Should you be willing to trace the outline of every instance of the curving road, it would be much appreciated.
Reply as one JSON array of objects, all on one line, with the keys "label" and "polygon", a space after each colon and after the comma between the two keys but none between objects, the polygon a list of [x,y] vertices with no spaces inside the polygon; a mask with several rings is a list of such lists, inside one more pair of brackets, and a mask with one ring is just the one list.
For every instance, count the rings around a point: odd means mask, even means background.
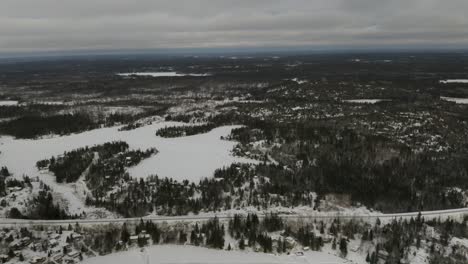
[{"label": "curving road", "polygon": [[[59,220],[28,220],[22,219],[0,218],[0,226],[27,225],[65,225],[78,223],[81,224],[99,224],[122,223],[126,222],[131,223],[139,222],[141,219],[145,220],[150,220],[155,222],[188,221],[205,221],[211,219],[216,216],[219,220],[228,220],[232,218],[233,214],[220,213],[218,214],[213,213],[213,214],[186,216],[154,216],[129,218],[83,219]],[[377,219],[386,220],[397,219],[401,218],[406,219],[417,217],[419,213],[427,219],[430,218],[443,218],[461,219],[465,216],[468,216],[468,208],[460,208],[456,209],[429,211],[400,213],[384,214],[379,213],[365,214],[349,214],[336,212],[320,213],[321,212],[306,214],[280,214],[280,217],[293,220],[306,219],[333,219],[337,218],[344,219],[353,219],[373,221]],[[261,213],[257,213],[260,218],[265,217]]]}]

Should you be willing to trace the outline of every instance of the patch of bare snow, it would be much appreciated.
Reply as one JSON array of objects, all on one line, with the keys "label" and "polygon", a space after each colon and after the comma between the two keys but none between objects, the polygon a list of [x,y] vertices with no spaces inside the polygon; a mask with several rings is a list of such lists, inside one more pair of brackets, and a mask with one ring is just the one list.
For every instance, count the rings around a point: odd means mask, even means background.
[{"label": "patch of bare snow", "polygon": [[444,84],[457,83],[468,83],[468,79],[448,79],[446,80],[440,80],[439,82]]},{"label": "patch of bare snow", "polygon": [[118,76],[125,77],[139,76],[148,77],[180,77],[184,76],[203,77],[209,76],[212,75],[207,73],[201,74],[197,74],[191,73],[187,74],[175,72],[131,72],[129,73],[117,73]]},{"label": "patch of bare snow", "polygon": [[303,84],[309,82],[306,80],[301,80],[297,78],[293,78],[292,80],[291,78],[291,81],[296,82],[298,84]]},{"label": "patch of bare snow", "polygon": [[13,106],[18,105],[18,101],[14,100],[0,100],[0,106]]},{"label": "patch of bare snow", "polygon": [[368,104],[373,104],[384,101],[388,101],[389,100],[379,99],[353,99],[349,100],[343,100],[344,102],[351,103]]},{"label": "patch of bare snow", "polygon": [[447,101],[454,102],[458,104],[468,104],[468,98],[462,98],[446,97],[440,97],[440,99]]}]

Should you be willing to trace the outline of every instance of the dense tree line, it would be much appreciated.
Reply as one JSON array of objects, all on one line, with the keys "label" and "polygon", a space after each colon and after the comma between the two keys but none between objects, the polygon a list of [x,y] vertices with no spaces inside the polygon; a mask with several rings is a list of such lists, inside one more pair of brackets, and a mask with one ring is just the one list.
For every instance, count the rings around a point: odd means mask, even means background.
[{"label": "dense tree line", "polygon": [[[146,151],[134,150],[130,151],[128,150],[129,146],[126,142],[118,141],[101,144],[91,147],[85,147],[66,152],[61,156],[39,161],[35,164],[38,168],[42,169],[46,168],[52,172],[53,172],[56,177],[57,182],[75,182],[89,166],[92,166],[92,172],[96,173],[99,172],[106,172],[102,169],[103,165],[113,171],[112,165],[116,166],[115,170],[121,173],[124,167],[137,164],[143,159],[148,157],[157,151],[154,149],[150,149]],[[96,165],[91,165],[91,162],[97,157]],[[103,177],[106,175],[101,175],[99,176]]]},{"label": "dense tree line", "polygon": [[[452,187],[468,188],[468,154],[459,152],[439,153],[424,152],[420,153],[411,152],[407,147],[392,141],[385,137],[361,133],[354,130],[329,127],[310,123],[280,124],[260,122],[251,126],[233,130],[231,137],[245,143],[263,139],[272,145],[276,142],[281,143],[281,147],[273,148],[268,154],[281,163],[279,166],[268,166],[260,165],[258,168],[260,175],[268,177],[272,182],[265,191],[275,193],[299,192],[305,195],[309,192],[313,191],[323,195],[331,193],[349,194],[352,200],[383,211],[408,211],[455,208],[464,206],[462,194]],[[389,197],[399,197],[397,203]],[[285,164],[289,169],[283,169]]]},{"label": "dense tree line", "polygon": [[7,177],[11,175],[7,167],[6,166],[2,166],[0,170],[0,176]]},{"label": "dense tree line", "polygon": [[79,113],[75,114],[51,115],[50,116],[28,115],[19,117],[19,118],[0,123],[0,133],[11,135],[17,138],[34,138],[45,135],[52,134],[62,135],[90,130],[100,126],[87,115]]},{"label": "dense tree line", "polygon": [[156,135],[161,137],[170,138],[186,136],[189,136],[199,134],[206,133],[217,127],[214,123],[207,123],[209,124],[197,125],[193,125],[173,126],[161,128],[156,131]]}]

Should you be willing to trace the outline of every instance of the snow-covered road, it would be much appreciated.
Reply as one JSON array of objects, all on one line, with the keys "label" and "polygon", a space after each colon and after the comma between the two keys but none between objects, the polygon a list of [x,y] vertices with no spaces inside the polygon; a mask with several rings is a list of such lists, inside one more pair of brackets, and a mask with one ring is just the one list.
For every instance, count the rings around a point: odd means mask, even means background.
[{"label": "snow-covered road", "polygon": [[[211,219],[216,216],[219,220],[228,220],[232,218],[234,214],[212,213],[207,213],[207,214],[196,216],[191,215],[187,216],[157,216],[128,218],[96,219],[82,219],[60,220],[32,220],[18,219],[0,218],[0,226],[17,225],[67,225],[71,223],[88,224],[102,224],[131,222],[135,223],[144,220],[150,220],[154,222],[166,222],[189,221],[205,221]],[[442,218],[460,219],[467,215],[468,215],[468,208],[459,208],[457,209],[453,209],[433,211],[412,212],[387,214],[378,213],[364,214],[337,213],[333,212],[325,213],[291,214],[280,214],[280,217],[291,220],[306,219],[336,219],[334,218],[347,219],[368,220],[370,221],[378,219],[382,220],[403,219],[416,218],[420,212],[425,219]],[[259,218],[263,218],[265,214],[258,214]]]}]

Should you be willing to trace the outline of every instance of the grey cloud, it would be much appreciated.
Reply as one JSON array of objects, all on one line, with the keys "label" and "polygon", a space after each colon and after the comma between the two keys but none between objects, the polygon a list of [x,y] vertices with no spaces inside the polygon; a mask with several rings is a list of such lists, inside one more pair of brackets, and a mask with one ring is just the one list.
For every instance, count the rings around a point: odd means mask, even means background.
[{"label": "grey cloud", "polygon": [[468,16],[464,15],[468,7],[468,0],[394,0],[390,1],[368,0],[291,0],[287,1],[273,0],[175,0],[169,1],[151,0],[136,0],[132,1],[116,0],[1,0],[0,5],[0,52],[9,52],[86,49],[132,49],[210,47],[269,46],[364,45],[449,44],[468,45]]}]

